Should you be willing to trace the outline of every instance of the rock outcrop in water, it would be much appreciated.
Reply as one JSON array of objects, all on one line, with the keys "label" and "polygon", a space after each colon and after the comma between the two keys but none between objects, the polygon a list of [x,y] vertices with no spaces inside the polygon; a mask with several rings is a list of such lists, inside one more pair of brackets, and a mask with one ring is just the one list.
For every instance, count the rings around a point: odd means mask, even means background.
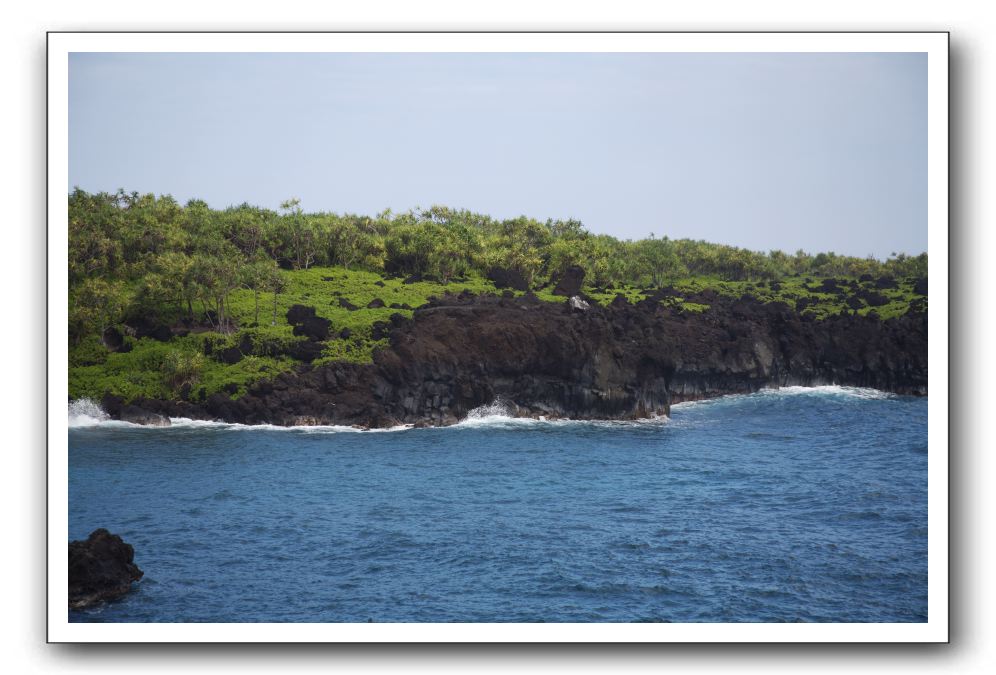
[{"label": "rock outcrop in water", "polygon": [[[904,394],[927,395],[927,314],[916,307],[903,317],[886,320],[849,313],[817,322],[782,303],[763,303],[749,296],[731,300],[707,291],[689,301],[711,305],[707,311],[696,313],[661,305],[667,290],[633,305],[620,296],[606,308],[593,303],[583,311],[569,300],[561,305],[543,303],[530,293],[520,298],[447,296],[415,311],[412,321],[397,314],[377,331],[390,337],[390,347],[377,353],[373,365],[336,364],[304,368],[255,385],[238,400],[216,393],[203,403],[137,400],[137,406],[152,413],[248,423],[361,425],[370,427],[455,423],[474,408],[501,398],[518,415],[582,418],[629,419],[669,413],[672,403],[780,386],[833,384],[869,387]],[[121,401],[104,401],[113,416]]]},{"label": "rock outcrop in water", "polygon": [[134,549],[117,535],[109,533],[106,529],[100,528],[91,533],[86,541],[70,541],[68,549],[68,602],[71,609],[81,609],[103,601],[115,599],[130,591],[132,582],[141,579],[144,573],[133,563]]}]

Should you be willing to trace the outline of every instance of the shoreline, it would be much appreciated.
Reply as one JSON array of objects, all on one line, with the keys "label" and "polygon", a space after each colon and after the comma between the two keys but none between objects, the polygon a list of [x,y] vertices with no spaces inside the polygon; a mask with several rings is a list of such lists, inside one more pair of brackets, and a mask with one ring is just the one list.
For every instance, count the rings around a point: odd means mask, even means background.
[{"label": "shoreline", "polygon": [[112,419],[162,426],[172,417],[254,425],[376,428],[450,426],[464,420],[473,411],[500,402],[508,416],[555,419],[626,420],[670,414],[670,405],[774,388],[836,384],[906,395],[927,395],[927,312],[913,311],[889,321],[848,313],[817,322],[778,302],[765,303],[749,295],[734,299],[717,298],[706,312],[686,312],[649,301],[579,308],[573,297],[562,304],[542,303],[528,297],[515,298],[460,295],[440,297],[415,311],[411,319],[396,314],[383,329],[388,345],[376,352],[371,365],[342,362],[302,366],[253,384],[237,399],[222,391],[200,398],[125,400],[107,393],[98,403]]},{"label": "shoreline", "polygon": [[[86,415],[75,424],[70,422],[68,429],[83,429],[113,425],[125,428],[204,428],[221,427],[244,430],[297,431],[309,431],[339,433],[385,433],[421,429],[442,429],[461,426],[472,427],[476,422],[487,423],[498,420],[569,424],[630,423],[641,424],[658,422],[667,423],[671,420],[671,415],[657,415],[635,418],[590,418],[548,417],[544,415],[517,415],[497,412],[485,415],[480,409],[472,410],[470,414],[452,423],[437,425],[404,424],[391,427],[366,427],[353,425],[281,424],[266,422],[247,424],[216,419],[197,419],[186,417],[165,418],[169,424],[146,424],[111,417],[99,409],[99,405],[86,398],[70,402],[70,407],[82,403],[99,410],[102,417],[97,418]],[[755,396],[771,393],[779,394],[805,395],[814,393],[839,394],[867,400],[878,400],[894,398],[927,399],[927,395],[907,394],[872,388],[833,384],[791,385],[781,387],[766,387],[750,392],[737,392],[701,398],[692,398],[671,403],[672,409],[731,398]],[[481,408],[491,408],[493,403]]]}]

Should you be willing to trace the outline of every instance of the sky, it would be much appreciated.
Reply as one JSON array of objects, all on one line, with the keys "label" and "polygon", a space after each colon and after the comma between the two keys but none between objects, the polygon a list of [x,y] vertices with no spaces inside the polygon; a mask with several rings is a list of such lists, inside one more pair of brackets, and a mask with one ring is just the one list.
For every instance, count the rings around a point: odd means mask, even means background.
[{"label": "sky", "polygon": [[300,198],[303,210],[374,214],[440,204],[500,217],[577,218],[591,231],[635,240],[650,235],[697,239],[761,250],[825,252],[884,258],[894,252],[919,253],[927,249],[927,58],[925,54],[459,53],[406,54],[372,53],[289,54],[73,53],[69,65],[69,189],[170,194],[182,203],[198,197],[217,209],[245,202],[274,209],[291,196]]}]

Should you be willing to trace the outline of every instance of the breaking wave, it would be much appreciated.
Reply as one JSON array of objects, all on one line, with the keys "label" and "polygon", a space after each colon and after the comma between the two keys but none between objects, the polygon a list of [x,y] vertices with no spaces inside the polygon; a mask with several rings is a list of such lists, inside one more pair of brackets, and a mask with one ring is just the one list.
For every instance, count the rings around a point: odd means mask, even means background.
[{"label": "breaking wave", "polygon": [[812,398],[821,398],[841,400],[882,400],[899,399],[899,395],[877,389],[837,385],[822,385],[818,386],[789,386],[777,388],[765,388],[753,393],[745,394],[732,394],[714,398],[676,403],[671,406],[673,411],[700,405],[761,399],[775,399],[800,396]]},{"label": "breaking wave", "polygon": [[604,427],[642,425],[657,425],[669,420],[663,416],[637,420],[613,420],[548,418],[544,416],[533,417],[515,416],[515,406],[498,398],[491,403],[480,406],[470,411],[466,417],[454,425],[455,428],[521,428],[544,427],[589,426]]},{"label": "breaking wave", "polygon": [[68,410],[68,424],[70,428],[94,426],[101,424],[103,422],[109,421],[109,417],[99,404],[87,398],[83,398],[69,403]]},{"label": "breaking wave", "polygon": [[212,428],[237,431],[278,431],[302,433],[366,433],[400,431],[412,428],[412,425],[400,425],[395,427],[370,429],[343,425],[308,426],[285,426],[269,424],[250,425],[209,420],[197,420],[181,417],[170,417],[170,426],[162,427],[141,425],[129,422],[111,419],[99,404],[90,399],[82,398],[69,403],[68,412],[68,428],[105,427],[109,428],[120,427],[138,429],[159,430]]},{"label": "breaking wave", "polygon": [[547,422],[544,418],[536,418],[516,416],[512,407],[500,398],[491,403],[480,406],[471,410],[464,419],[454,425],[458,427],[533,426]]},{"label": "breaking wave", "polygon": [[[105,427],[122,427],[146,429],[179,429],[212,428],[236,431],[277,431],[309,434],[394,432],[412,429],[414,425],[403,425],[387,428],[368,428],[340,425],[310,426],[285,426],[270,424],[252,425],[177,417],[170,419],[170,427],[150,427],[111,419],[99,404],[90,399],[84,398],[69,403],[68,426],[72,428]],[[605,426],[658,425],[668,422],[669,418],[663,416],[637,420],[608,420],[548,419],[542,416],[536,417],[516,416],[516,406],[498,398],[494,401],[471,410],[466,417],[452,426],[456,428],[521,428],[525,427],[586,425]],[[900,398],[896,395],[875,389],[834,385],[810,387],[798,386],[763,389],[754,393],[729,395],[716,398],[682,402],[672,405],[672,412],[697,406],[751,400],[801,396],[817,398],[864,400],[883,400]]]}]

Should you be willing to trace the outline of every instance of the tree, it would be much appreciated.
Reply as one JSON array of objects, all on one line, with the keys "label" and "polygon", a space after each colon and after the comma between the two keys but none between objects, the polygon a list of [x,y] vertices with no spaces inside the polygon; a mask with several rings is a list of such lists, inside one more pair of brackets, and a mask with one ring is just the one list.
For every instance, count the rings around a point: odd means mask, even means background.
[{"label": "tree", "polygon": [[115,196],[104,193],[93,195],[77,188],[70,194],[68,219],[69,251],[68,270],[70,283],[75,284],[90,276],[114,274],[123,260],[121,229],[123,218]]},{"label": "tree", "polygon": [[241,270],[242,278],[242,285],[254,293],[254,325],[259,326],[259,302],[261,293],[272,289],[274,285],[273,280],[274,276],[279,274],[276,264],[273,260],[263,257],[258,257],[242,266]]},{"label": "tree", "polygon": [[286,281],[278,267],[275,264],[270,270],[267,280],[267,284],[268,290],[272,291],[273,295],[273,312],[271,325],[276,326],[278,296],[286,290]]},{"label": "tree", "polygon": [[189,273],[191,282],[195,287],[203,305],[210,308],[214,314],[213,318],[210,312],[204,312],[219,332],[229,332],[231,326],[229,318],[226,313],[226,305],[228,297],[232,291],[239,287],[241,280],[239,269],[239,260],[236,255],[216,256],[194,255]]},{"label": "tree", "polygon": [[131,299],[125,283],[119,280],[107,280],[99,278],[86,278],[71,290],[69,301],[69,334],[72,341],[77,343],[87,334],[101,334],[107,328],[120,322]]},{"label": "tree", "polygon": [[300,207],[300,199],[294,197],[281,203],[280,208],[285,213],[281,221],[281,232],[284,244],[288,251],[296,269],[307,269],[315,262],[315,258],[320,246],[319,242],[321,238],[317,226],[320,222],[305,216]]},{"label": "tree", "polygon": [[640,242],[640,257],[646,271],[650,276],[652,285],[659,288],[667,281],[671,281],[678,276],[687,273],[687,270],[678,257],[673,246],[666,236],[661,239],[656,239],[652,232],[649,238]]}]

